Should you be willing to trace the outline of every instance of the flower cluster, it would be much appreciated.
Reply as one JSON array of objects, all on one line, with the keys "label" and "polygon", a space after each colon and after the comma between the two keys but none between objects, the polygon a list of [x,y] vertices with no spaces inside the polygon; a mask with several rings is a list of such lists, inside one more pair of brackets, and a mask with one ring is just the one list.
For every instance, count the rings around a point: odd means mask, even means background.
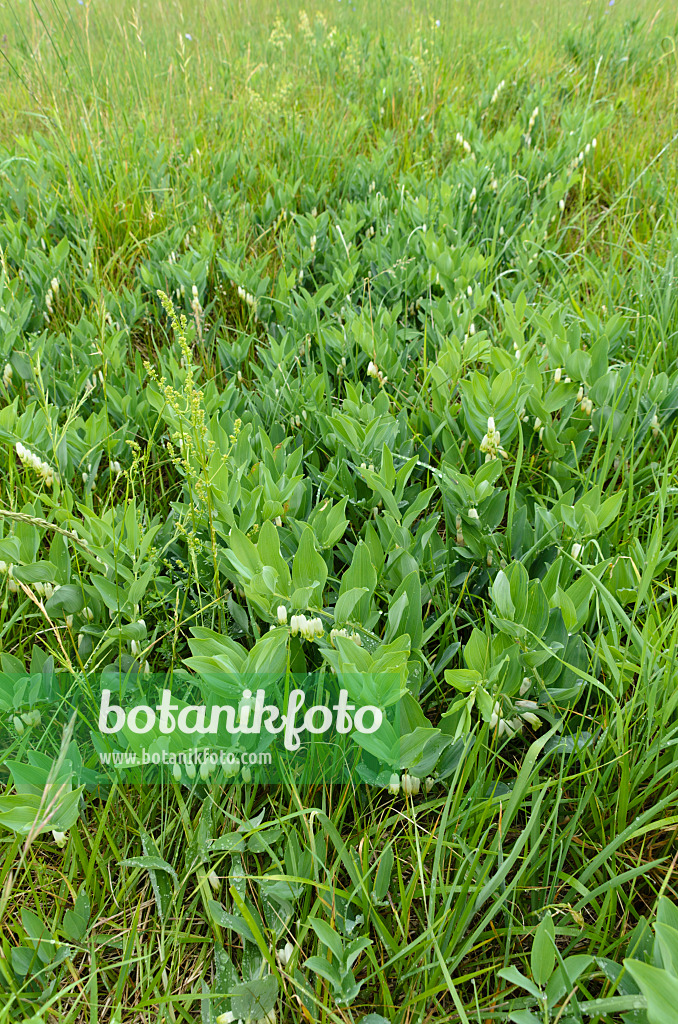
[{"label": "flower cluster", "polygon": [[248,305],[253,309],[256,309],[256,298],[250,293],[246,291],[243,287],[239,285],[237,289],[238,296]]},{"label": "flower cluster", "polygon": [[496,103],[499,96],[501,92],[505,86],[505,81],[503,78],[498,84],[495,89],[492,95],[491,100],[492,104]]},{"label": "flower cluster", "polygon": [[568,164],[567,172],[568,177],[572,175],[584,161],[585,157],[597,146],[597,139],[594,137],[591,142],[586,144],[585,148]]},{"label": "flower cluster", "polygon": [[[413,796],[419,793],[421,785],[421,780],[417,777],[407,774],[403,774],[400,778],[396,773],[392,773],[389,781],[388,790],[391,795],[398,795],[401,787],[405,796],[409,795]],[[424,783],[425,792],[428,794],[434,785],[434,779],[431,777],[427,777]]]},{"label": "flower cluster", "polygon": [[35,470],[43,479],[47,487],[51,487],[53,483],[54,471],[48,464],[40,459],[37,455],[26,448],[21,442],[17,442],[15,446],[16,453],[24,464],[29,466]]},{"label": "flower cluster", "polygon": [[485,462],[496,460],[497,456],[500,455],[504,458],[508,457],[507,452],[500,446],[500,432],[496,430],[494,418],[489,416],[487,423],[487,432],[481,441],[480,450],[485,453]]},{"label": "flower cluster", "polygon": [[456,137],[456,141],[464,150],[466,154],[471,156],[471,158],[475,160],[475,154],[472,149],[470,144],[464,137],[461,132],[457,132]]},{"label": "flower cluster", "polygon": [[292,615],[290,622],[290,631],[292,636],[300,635],[303,640],[312,640],[323,635],[323,627],[321,619],[318,617],[307,619],[305,615]]},{"label": "flower cluster", "polygon": [[530,117],[526,134],[524,136],[525,145],[530,146],[531,142],[531,135],[534,125],[539,114],[539,108],[537,105],[534,109]]},{"label": "flower cluster", "polygon": [[192,300],[191,305],[194,315],[197,319],[201,315],[202,309],[199,297],[198,289],[195,283],[192,287]]},{"label": "flower cluster", "polygon": [[59,290],[59,283],[56,277],[51,280],[50,285],[45,296],[45,301],[46,311],[43,315],[45,320],[49,320],[53,313],[53,305],[57,298]]},{"label": "flower cluster", "polygon": [[377,380],[382,385],[387,382],[387,376],[382,373],[375,362],[370,361],[367,370],[367,375]]},{"label": "flower cluster", "polygon": [[334,641],[336,637],[340,636],[351,640],[359,646],[362,646],[362,640],[360,636],[357,632],[353,631],[349,633],[345,628],[333,628],[330,632],[330,641],[334,646]]},{"label": "flower cluster", "polygon": [[593,405],[592,400],[584,395],[584,389],[581,385],[576,396],[576,400],[580,405],[580,410],[590,416],[591,416],[593,409]]}]

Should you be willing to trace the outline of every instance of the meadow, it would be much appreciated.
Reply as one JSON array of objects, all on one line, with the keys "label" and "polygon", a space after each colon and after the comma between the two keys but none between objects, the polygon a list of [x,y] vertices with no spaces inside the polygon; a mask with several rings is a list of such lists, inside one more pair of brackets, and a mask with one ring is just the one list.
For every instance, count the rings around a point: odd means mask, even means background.
[{"label": "meadow", "polygon": [[[0,1024],[236,1024],[444,1024],[674,1024],[678,1018],[678,433],[678,15],[670,4],[606,0],[277,3],[4,0],[0,31]],[[351,774],[324,778],[309,752],[275,777],[221,766],[123,771],[101,757],[142,749],[133,731],[105,737],[95,728],[102,689],[126,705],[155,704],[168,685],[185,705],[243,704],[243,686],[262,678],[281,699],[301,677],[325,700],[335,684],[384,707],[393,743],[348,739]],[[237,752],[260,753],[256,738],[240,737]]]}]

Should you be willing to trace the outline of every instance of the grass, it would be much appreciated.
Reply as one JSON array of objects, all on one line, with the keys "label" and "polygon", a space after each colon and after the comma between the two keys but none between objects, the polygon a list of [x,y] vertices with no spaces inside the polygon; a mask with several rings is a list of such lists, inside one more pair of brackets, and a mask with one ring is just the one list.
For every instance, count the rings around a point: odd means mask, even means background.
[{"label": "grass", "polygon": [[[65,4],[6,4],[0,67],[0,470],[0,1022],[303,1021],[668,1023],[636,961],[678,987],[667,946],[676,892],[678,749],[675,418],[678,405],[676,14],[649,3],[346,3],[303,10],[298,4]],[[167,679],[185,702],[240,701],[244,663],[284,692],[294,673],[308,673],[321,694],[339,680],[393,673],[404,744],[393,759],[371,748],[349,781],[324,782],[311,757],[274,777],[106,775],[90,732],[106,684],[128,705],[154,701]],[[323,637],[304,642],[288,628],[300,612],[322,618]]]}]

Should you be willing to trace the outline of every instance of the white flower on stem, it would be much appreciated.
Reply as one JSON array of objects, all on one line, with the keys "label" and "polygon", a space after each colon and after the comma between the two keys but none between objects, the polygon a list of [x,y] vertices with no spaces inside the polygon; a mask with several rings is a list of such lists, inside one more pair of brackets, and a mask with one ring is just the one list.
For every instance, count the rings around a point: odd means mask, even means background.
[{"label": "white flower on stem", "polygon": [[420,789],[420,779],[412,775],[406,774],[401,775],[401,782],[403,793],[406,796],[410,795],[413,796],[418,794]]},{"label": "white flower on stem", "polygon": [[557,384],[558,383],[560,382],[562,373],[562,369],[559,367],[555,369],[554,376],[554,380]]},{"label": "white flower on stem", "polygon": [[220,880],[218,876],[214,870],[208,874],[208,881],[213,891],[217,892],[221,885]]},{"label": "white flower on stem", "polygon": [[542,425],[542,420],[538,417],[536,417],[534,422],[534,426],[533,428],[535,432],[539,431]]},{"label": "white flower on stem", "polygon": [[571,550],[571,554],[574,559],[578,559],[581,553],[582,549],[582,544],[575,542],[572,546]]},{"label": "white flower on stem", "polygon": [[287,622],[287,610],[285,606],[280,605],[277,609],[277,620],[280,625],[285,625]]},{"label": "white flower on stem", "polygon": [[56,830],[52,830],[52,834],[57,847],[61,849],[65,848],[68,842],[68,836],[66,832],[61,832]]},{"label": "white flower on stem", "polygon": [[287,966],[294,952],[294,946],[290,941],[286,941],[285,946],[276,950],[276,959],[279,965],[283,968]]},{"label": "white flower on stem", "polygon": [[388,790],[391,795],[398,795],[400,788],[400,781],[399,777],[396,773],[392,773],[390,777],[389,785],[388,786]]},{"label": "white flower on stem", "polygon": [[473,507],[469,509],[467,514],[469,518],[478,520],[479,518],[479,514],[476,508]]}]

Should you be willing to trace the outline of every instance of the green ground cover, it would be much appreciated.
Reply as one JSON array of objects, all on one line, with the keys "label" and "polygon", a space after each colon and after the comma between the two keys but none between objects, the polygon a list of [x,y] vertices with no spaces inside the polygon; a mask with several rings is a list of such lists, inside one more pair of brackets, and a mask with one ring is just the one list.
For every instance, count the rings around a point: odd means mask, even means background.
[{"label": "green ground cover", "polygon": [[[299,4],[13,3],[1,7],[0,145],[0,1022],[350,1021],[675,1024],[678,1004],[678,727],[677,642],[678,183],[678,18],[669,5],[614,3],[335,3],[303,9]],[[249,773],[176,771],[142,785],[104,772],[88,727],[105,684],[133,703],[153,703],[167,681],[187,704],[239,698],[248,672],[281,682],[308,673],[317,688],[387,672],[396,680],[385,704],[399,710],[400,746],[365,746],[358,769],[343,784],[309,780],[300,765],[274,784]],[[320,624],[306,637],[297,615]]]}]

